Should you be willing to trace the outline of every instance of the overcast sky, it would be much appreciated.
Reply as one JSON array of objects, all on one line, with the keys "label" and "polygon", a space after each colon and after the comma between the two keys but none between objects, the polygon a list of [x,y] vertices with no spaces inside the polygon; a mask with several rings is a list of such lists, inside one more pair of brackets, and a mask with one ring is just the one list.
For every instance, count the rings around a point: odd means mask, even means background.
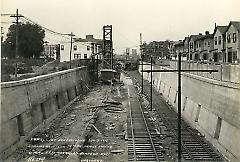
[{"label": "overcast sky", "polygon": [[[227,25],[231,20],[240,21],[240,0],[0,0],[2,2],[1,7],[1,13],[15,13],[17,8],[19,9],[19,13],[42,25],[55,31],[66,33],[70,33],[71,31],[79,37],[85,37],[86,34],[94,34],[95,37],[102,38],[102,29],[103,25],[109,24],[113,25],[113,33],[114,47],[116,51],[121,52],[127,47],[133,47],[139,45],[139,33],[142,33],[143,41],[149,42],[155,40],[176,40],[183,39],[185,36],[193,34],[203,33],[207,30],[213,32],[215,22],[218,25]],[[58,39],[57,37],[52,40]]]}]

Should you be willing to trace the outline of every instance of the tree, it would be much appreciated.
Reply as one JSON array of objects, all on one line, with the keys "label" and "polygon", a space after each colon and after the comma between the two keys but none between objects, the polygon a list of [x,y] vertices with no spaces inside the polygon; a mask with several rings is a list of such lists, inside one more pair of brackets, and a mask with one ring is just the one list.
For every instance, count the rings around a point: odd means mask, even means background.
[{"label": "tree", "polygon": [[[39,58],[40,55],[44,48],[43,44],[44,42],[43,40],[45,36],[45,32],[40,26],[27,23],[28,24],[19,23],[18,28],[18,57],[29,58]],[[4,46],[4,56],[6,56],[9,58],[15,58],[16,38],[16,24],[12,24],[9,28],[5,42],[3,42]]]}]

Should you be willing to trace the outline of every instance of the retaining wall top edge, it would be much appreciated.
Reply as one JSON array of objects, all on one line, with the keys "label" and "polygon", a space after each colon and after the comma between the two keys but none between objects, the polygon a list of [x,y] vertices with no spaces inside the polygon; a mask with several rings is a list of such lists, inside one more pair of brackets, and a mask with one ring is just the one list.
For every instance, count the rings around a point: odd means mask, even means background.
[{"label": "retaining wall top edge", "polygon": [[4,88],[16,86],[18,86],[31,83],[38,81],[44,80],[50,78],[57,76],[63,75],[69,73],[74,72],[72,71],[76,71],[80,69],[85,69],[86,67],[87,66],[82,66],[80,67],[79,67],[72,69],[65,70],[52,73],[38,76],[34,77],[21,80],[17,81],[4,82],[0,83],[1,89]]},{"label": "retaining wall top edge", "polygon": [[182,71],[182,75],[184,75],[188,77],[194,78],[195,79],[200,80],[204,82],[207,82],[212,84],[226,87],[235,89],[239,89],[240,91],[240,84],[231,82],[226,82],[213,79],[208,78],[201,76],[189,73],[183,72]]},{"label": "retaining wall top edge", "polygon": [[[239,89],[240,91],[240,84],[231,82],[226,82],[213,79],[204,77],[199,75],[191,74],[192,73],[181,72],[182,75],[193,78],[198,80],[202,80],[201,81],[216,85],[222,86],[235,89]],[[171,68],[165,67],[161,67],[165,69],[169,69]],[[177,73],[176,71],[175,73]]]}]

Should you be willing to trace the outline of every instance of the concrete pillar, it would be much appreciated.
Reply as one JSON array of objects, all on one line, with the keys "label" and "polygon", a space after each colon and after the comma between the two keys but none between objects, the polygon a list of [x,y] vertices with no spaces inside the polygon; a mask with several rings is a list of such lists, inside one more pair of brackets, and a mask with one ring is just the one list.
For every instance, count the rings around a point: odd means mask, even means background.
[{"label": "concrete pillar", "polygon": [[56,101],[54,97],[52,97],[50,98],[43,103],[43,108],[45,112],[46,118],[48,118],[54,114],[57,110],[57,106]]},{"label": "concrete pillar", "polygon": [[[17,118],[15,118],[17,117],[10,119],[6,122],[1,124],[1,140],[0,151],[1,153],[8,148],[13,145],[18,141],[20,140],[20,136],[18,130]],[[3,157],[4,157],[4,155],[0,155]]]},{"label": "concrete pillar", "polygon": [[33,127],[35,127],[39,125],[43,120],[43,113],[42,115],[43,112],[41,110],[41,104],[36,104],[38,105],[34,105],[31,110],[32,121]]},{"label": "concrete pillar", "polygon": [[69,94],[68,94],[71,102],[76,96],[75,87],[74,86],[68,89]]},{"label": "concrete pillar", "polygon": [[29,110],[25,111],[25,112],[21,114],[22,122],[23,126],[22,124],[24,133],[25,136],[33,129],[32,118],[30,111],[31,110]]}]

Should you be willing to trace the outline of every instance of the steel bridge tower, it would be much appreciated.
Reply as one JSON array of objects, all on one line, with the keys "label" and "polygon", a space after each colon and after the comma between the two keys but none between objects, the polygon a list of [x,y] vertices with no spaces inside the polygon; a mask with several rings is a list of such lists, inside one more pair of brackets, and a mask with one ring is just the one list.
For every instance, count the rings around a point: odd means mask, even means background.
[{"label": "steel bridge tower", "polygon": [[112,33],[112,25],[107,25],[103,26],[103,68],[106,69],[113,69],[113,50]]}]

